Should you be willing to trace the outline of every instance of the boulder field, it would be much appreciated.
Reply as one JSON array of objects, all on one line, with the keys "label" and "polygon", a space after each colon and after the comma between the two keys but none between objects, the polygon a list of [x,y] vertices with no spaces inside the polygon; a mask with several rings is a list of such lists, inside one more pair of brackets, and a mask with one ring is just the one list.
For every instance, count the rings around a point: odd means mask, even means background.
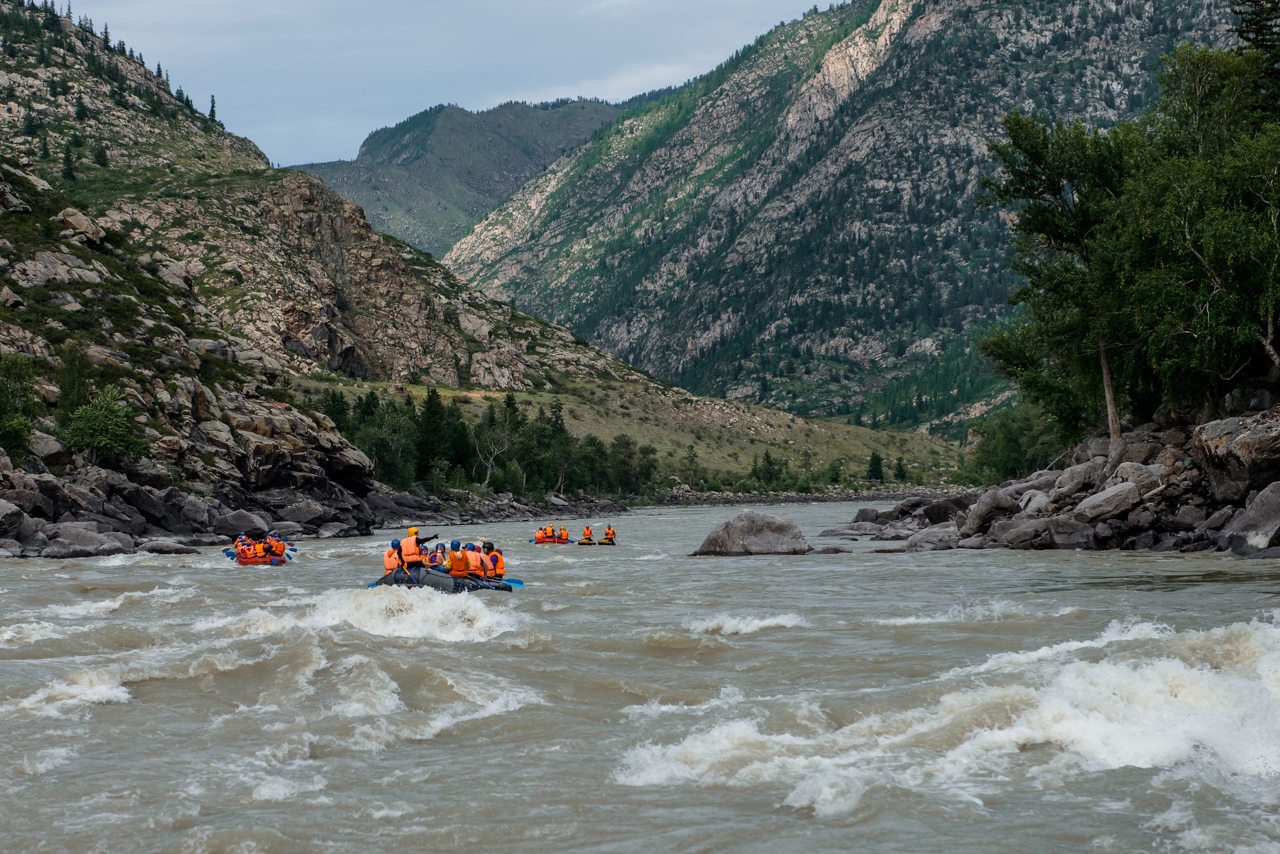
[{"label": "boulder field", "polygon": [[1190,552],[1226,550],[1245,557],[1280,557],[1280,406],[1263,412],[1206,423],[1191,430],[1147,424],[1126,433],[1113,446],[1106,438],[1086,440],[1076,447],[1067,468],[1035,472],[1027,478],[940,499],[909,498],[888,511],[862,510],[848,526],[823,533],[835,537],[868,536],[873,540],[901,542],[901,551],[997,548],[1028,549],[1119,549]]}]

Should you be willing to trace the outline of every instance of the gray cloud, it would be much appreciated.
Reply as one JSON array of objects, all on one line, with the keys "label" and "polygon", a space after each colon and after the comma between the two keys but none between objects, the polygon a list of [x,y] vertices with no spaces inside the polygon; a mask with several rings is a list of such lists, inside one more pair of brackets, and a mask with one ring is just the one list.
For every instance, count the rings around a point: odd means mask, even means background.
[{"label": "gray cloud", "polygon": [[90,15],[99,31],[109,23],[113,40],[123,39],[154,68],[158,60],[203,109],[216,93],[220,118],[234,131],[254,139],[276,162],[295,163],[352,158],[370,130],[392,124],[437,103],[455,103],[469,109],[485,109],[507,100],[545,100],[582,95],[618,99],[684,81],[711,68],[782,20],[792,20],[813,5],[812,0],[364,0],[219,0],[84,0],[73,4],[74,16]]}]

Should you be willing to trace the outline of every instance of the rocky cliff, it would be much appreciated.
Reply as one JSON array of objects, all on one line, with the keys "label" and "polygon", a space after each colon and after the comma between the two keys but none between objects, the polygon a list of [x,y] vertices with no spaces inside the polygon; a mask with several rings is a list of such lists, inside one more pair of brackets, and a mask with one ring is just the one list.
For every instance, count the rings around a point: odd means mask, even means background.
[{"label": "rocky cliff", "polygon": [[[21,354],[31,366],[38,395],[29,457],[0,453],[0,553],[62,557],[147,547],[172,550],[270,524],[285,533],[332,535],[366,533],[374,523],[443,512],[436,503],[401,496],[400,505],[376,497],[371,462],[324,417],[295,407],[288,377],[304,373],[520,390],[565,377],[648,381],[596,348],[465,287],[429,256],[373,231],[358,207],[343,200],[310,175],[272,169],[257,147],[204,116],[121,44],[113,44],[49,10],[0,1],[0,355]],[[91,394],[113,385],[121,391],[147,444],[146,458],[117,470],[102,469],[58,443],[58,423]]]},{"label": "rocky cliff", "polygon": [[476,114],[455,106],[438,106],[368,136],[355,160],[301,165],[295,168],[318,177],[344,197],[362,206],[375,228],[440,257],[476,223],[550,163],[588,139],[592,133],[615,118],[620,108],[600,101],[565,101],[546,104],[509,103]]},{"label": "rocky cliff", "polygon": [[1016,108],[1102,123],[1139,112],[1152,96],[1147,87],[1161,55],[1180,40],[1223,43],[1230,18],[1226,3],[1016,3],[999,0],[880,0],[839,6],[781,26],[678,94],[621,116],[615,124],[532,180],[448,253],[445,260],[463,279],[542,311],[637,365],[694,390],[822,413],[863,412],[904,422],[937,417],[993,392],[972,346],[979,328],[1000,316],[1014,282],[1005,270],[1008,234],[996,215],[974,209],[987,146],[1004,114]]}]

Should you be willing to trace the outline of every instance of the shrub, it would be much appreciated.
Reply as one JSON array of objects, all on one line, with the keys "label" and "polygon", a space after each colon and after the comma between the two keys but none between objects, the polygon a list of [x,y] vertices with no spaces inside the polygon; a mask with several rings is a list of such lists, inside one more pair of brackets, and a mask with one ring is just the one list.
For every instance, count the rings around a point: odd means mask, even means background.
[{"label": "shrub", "polygon": [[98,393],[91,401],[74,412],[61,432],[61,439],[70,450],[86,452],[95,464],[111,465],[138,457],[145,452],[146,446],[139,434],[131,409],[125,404],[118,388],[111,386]]}]

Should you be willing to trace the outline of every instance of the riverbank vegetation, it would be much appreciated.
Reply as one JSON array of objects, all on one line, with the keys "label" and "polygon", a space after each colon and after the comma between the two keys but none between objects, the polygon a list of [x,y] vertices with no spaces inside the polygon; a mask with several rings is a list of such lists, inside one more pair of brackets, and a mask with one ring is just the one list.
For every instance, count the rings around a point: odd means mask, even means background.
[{"label": "riverbank vegetation", "polygon": [[983,352],[1017,382],[1023,400],[1037,408],[987,422],[978,452],[993,460],[1019,456],[986,437],[1008,438],[1041,416],[1056,439],[1031,455],[1044,462],[1062,446],[1103,424],[1114,439],[1125,419],[1137,425],[1157,418],[1195,423],[1224,413],[1268,406],[1280,365],[1275,318],[1280,301],[1280,5],[1273,0],[1238,3],[1240,50],[1221,50],[1182,46],[1166,57],[1158,79],[1160,95],[1146,116],[1104,128],[1016,112],[1004,119],[1004,137],[990,146],[998,171],[986,181],[989,204],[1014,212],[1015,256],[1011,267],[1026,280],[1010,300],[1023,310],[982,343]]},{"label": "riverbank vegetation", "polygon": [[622,383],[564,383],[556,388],[500,394],[475,390],[410,386],[395,388],[382,384],[316,384],[302,379],[290,394],[304,396],[308,407],[331,417],[344,435],[372,458],[378,479],[403,489],[415,486],[435,495],[451,488],[510,493],[538,497],[550,491],[636,497],[686,485],[700,491],[732,490],[746,493],[819,492],[901,483],[936,485],[953,480],[961,462],[958,449],[922,434],[877,431],[833,421],[812,421],[739,402],[695,398],[677,391]]}]

